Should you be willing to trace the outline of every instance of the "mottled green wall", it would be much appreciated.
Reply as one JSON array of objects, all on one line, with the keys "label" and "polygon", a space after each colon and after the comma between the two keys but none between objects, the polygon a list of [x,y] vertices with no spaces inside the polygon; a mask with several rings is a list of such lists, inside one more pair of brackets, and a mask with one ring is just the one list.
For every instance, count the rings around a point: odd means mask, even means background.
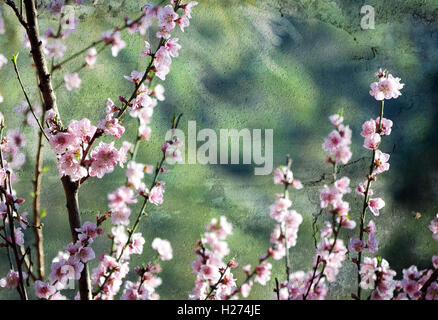
[{"label": "mottled green wall", "polygon": [[[378,115],[379,104],[367,93],[377,67],[386,67],[406,83],[403,96],[386,104],[386,116],[394,120],[393,134],[384,140],[381,150],[391,153],[391,170],[376,183],[376,191],[384,197],[386,205],[381,216],[376,219],[381,248],[378,254],[385,257],[397,271],[412,264],[427,266],[431,255],[437,252],[437,244],[432,242],[427,225],[437,210],[437,107],[438,78],[437,29],[438,1],[366,1],[376,9],[376,25],[374,30],[360,30],[362,1],[236,1],[200,0],[189,28],[178,36],[183,47],[165,83],[167,99],[156,108],[152,124],[153,138],[140,149],[138,160],[154,165],[160,155],[158,150],[173,112],[183,112],[182,130],[187,129],[187,120],[196,120],[199,128],[274,128],[274,165],[280,165],[288,152],[294,160],[294,175],[305,183],[305,189],[293,193],[294,208],[304,216],[297,246],[291,250],[293,270],[310,268],[314,251],[311,230],[312,215],[319,210],[319,192],[324,182],[312,183],[331,170],[323,161],[322,140],[331,128],[326,118],[341,108],[353,131],[353,160],[359,159],[355,164],[341,170],[341,174],[349,175],[354,186],[361,181],[368,165],[370,153],[362,148],[361,123]],[[185,165],[172,168],[166,178],[165,204],[152,211],[141,227],[147,242],[158,236],[169,239],[174,247],[174,260],[164,264],[163,284],[158,291],[163,298],[186,298],[194,285],[189,263],[194,259],[192,248],[210,217],[225,215],[234,225],[234,234],[228,243],[240,264],[254,263],[267,246],[274,223],[269,217],[269,207],[280,188],[273,186],[271,176],[253,176],[253,166],[218,166]],[[99,57],[96,69],[81,72],[83,83],[80,89],[68,93],[62,85],[58,92],[58,105],[64,121],[86,117],[97,121],[102,115],[106,99],[130,94],[132,87],[123,77],[133,69],[143,69],[147,63],[137,55],[142,50],[143,39],[123,33],[127,46],[115,60],[108,51]],[[51,169],[45,174],[42,207],[47,209],[44,230],[48,263],[60,248],[70,240],[62,189],[57,175],[54,154],[46,148],[45,163]],[[68,39],[70,53],[84,47],[102,32],[121,22],[126,14],[134,16],[139,2],[128,0],[120,8],[120,1],[96,1],[96,9],[86,6],[80,16],[79,31]],[[83,186],[80,196],[83,219],[93,220],[95,213],[107,209],[106,195],[124,182],[123,170],[118,170],[101,180],[93,179]],[[0,53],[9,56],[20,50],[20,67],[34,102],[38,100],[34,77],[26,51],[20,47],[23,33],[9,9],[3,6],[7,34],[0,37]],[[21,124],[11,109],[23,100],[10,64],[1,69],[0,89],[6,101],[0,105],[10,128]],[[354,285],[354,265],[346,261],[342,270],[340,282],[332,286],[329,297],[348,297]],[[30,159],[21,173],[17,191],[28,199],[25,208],[30,211],[30,192],[33,163]],[[32,160],[35,151],[36,131],[24,127],[27,139],[27,157]],[[361,198],[352,193],[345,198],[351,205],[353,218],[358,219]],[[271,298],[273,285],[265,287],[255,286],[252,298]],[[143,256],[133,258],[132,265],[147,261],[152,252],[149,245]],[[273,276],[283,277],[283,262],[275,262]],[[99,240],[96,246],[98,252],[108,246],[109,240]],[[43,14],[41,27],[56,23]],[[135,126],[127,125],[127,137],[135,137]],[[423,217],[418,220],[412,218],[412,211],[422,211]],[[0,290],[0,297],[10,298],[15,296]],[[344,232],[340,238],[347,239],[351,232]],[[5,274],[5,263],[2,259],[1,274]],[[73,63],[66,70],[73,70],[78,66]],[[239,271],[235,274],[240,280],[244,275]],[[58,74],[55,83],[63,80]]]}]

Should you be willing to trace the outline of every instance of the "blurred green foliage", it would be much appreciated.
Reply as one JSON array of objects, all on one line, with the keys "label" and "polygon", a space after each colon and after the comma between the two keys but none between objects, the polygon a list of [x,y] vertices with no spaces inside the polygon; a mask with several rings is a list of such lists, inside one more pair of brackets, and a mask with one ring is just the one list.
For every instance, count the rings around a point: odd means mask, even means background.
[{"label": "blurred green foliage", "polygon": [[[407,83],[400,99],[387,102],[386,116],[394,121],[393,134],[383,141],[382,150],[391,153],[391,170],[377,181],[375,189],[386,201],[386,207],[376,220],[380,245],[379,255],[385,257],[400,275],[402,268],[415,264],[425,268],[438,249],[426,227],[437,210],[437,107],[438,78],[437,73],[437,1],[368,1],[376,10],[376,29],[360,30],[360,1],[275,0],[261,1],[201,0],[194,12],[190,27],[183,33],[177,32],[182,48],[179,58],[174,59],[168,79],[164,82],[166,101],[159,104],[153,117],[151,141],[142,145],[137,160],[154,165],[160,156],[160,147],[174,112],[185,113],[180,127],[186,131],[188,120],[196,120],[199,128],[250,128],[274,128],[274,166],[283,164],[286,153],[294,159],[293,169],[296,177],[304,182],[306,188],[292,193],[293,207],[303,215],[297,246],[291,250],[293,271],[311,268],[314,249],[311,231],[312,215],[319,209],[319,191],[327,181],[315,182],[331,168],[325,164],[321,143],[331,128],[327,117],[343,107],[345,120],[353,129],[353,165],[343,168],[340,174],[350,176],[353,188],[363,179],[371,154],[362,148],[361,122],[378,116],[379,104],[367,93],[375,72],[381,65]],[[154,257],[149,243],[156,237],[170,239],[174,250],[174,260],[163,264],[163,285],[157,290],[163,299],[184,299],[190,294],[195,276],[191,273],[190,262],[194,259],[193,248],[203,229],[212,217],[224,215],[234,224],[234,235],[228,239],[231,251],[241,265],[254,264],[267,247],[274,223],[269,217],[269,206],[281,188],[273,185],[271,176],[253,176],[253,166],[180,165],[172,167],[166,177],[165,204],[151,209],[140,227],[147,242],[142,256],[134,257],[130,263],[133,267]],[[86,117],[96,121],[102,117],[106,99],[130,94],[133,86],[122,76],[145,68],[147,61],[137,56],[145,44],[139,35],[130,36],[126,31],[122,35],[128,46],[114,59],[108,50],[99,55],[96,69],[81,71],[82,87],[69,93],[62,84],[57,91],[59,109],[64,121]],[[46,146],[44,160],[49,169],[43,177],[42,208],[46,209],[44,228],[47,268],[55,255],[70,239],[63,192],[58,175],[54,155]],[[69,37],[67,56],[91,43],[105,30],[122,23],[125,15],[136,17],[143,2],[96,0],[94,6],[85,4],[78,12],[80,22],[78,31]],[[8,128],[21,127],[27,138],[26,154],[28,162],[19,173],[18,193],[27,199],[24,210],[31,211],[31,192],[37,131],[22,125],[22,118],[11,110],[23,100],[10,63],[1,69],[0,88],[5,100],[0,107],[6,118]],[[2,4],[7,33],[0,37],[0,52],[8,57],[20,50],[19,66],[33,103],[39,102],[35,77],[27,51],[21,47],[23,32],[9,8]],[[107,209],[106,195],[125,182],[123,170],[119,168],[102,179],[91,179],[81,188],[80,199],[83,220],[92,220]],[[337,283],[330,287],[329,298],[348,298],[355,286],[354,265],[346,260]],[[274,282],[264,287],[255,284],[251,298],[271,299]],[[358,221],[361,198],[353,193],[346,198],[352,208],[351,215]],[[74,71],[81,62],[79,58],[54,75],[55,86],[62,82],[63,73]],[[57,21],[44,12],[40,13],[40,29],[57,25]],[[133,141],[136,131],[133,120],[127,120],[124,139]],[[283,261],[274,262],[272,278],[284,279]],[[93,245],[98,255],[108,248],[110,240],[103,238]],[[16,298],[15,293],[0,290],[0,298]],[[4,275],[8,269],[2,252],[0,274]],[[416,221],[412,216],[413,211],[422,211],[423,217]],[[356,231],[340,234],[345,243]],[[245,277],[240,270],[235,273],[240,282]],[[32,244],[32,233],[27,231],[26,240]],[[319,221],[320,225],[329,216],[325,212]],[[145,38],[155,41],[152,30]]]}]

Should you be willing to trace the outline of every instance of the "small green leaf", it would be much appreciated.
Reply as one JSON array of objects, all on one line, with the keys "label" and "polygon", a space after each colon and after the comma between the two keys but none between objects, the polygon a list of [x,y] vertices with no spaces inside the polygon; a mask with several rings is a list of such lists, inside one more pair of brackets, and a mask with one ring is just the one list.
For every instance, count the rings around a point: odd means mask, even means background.
[{"label": "small green leaf", "polygon": [[47,210],[46,209],[42,209],[40,213],[40,219],[44,219],[42,218],[46,217],[47,213]]},{"label": "small green leaf", "polygon": [[31,191],[30,196],[33,200],[35,198],[35,194],[36,193],[32,192]]},{"label": "small green leaf", "polygon": [[19,53],[20,52],[17,52],[12,56],[11,61],[12,62],[14,63],[15,66],[17,64],[17,60]]},{"label": "small green leaf", "polygon": [[47,166],[46,166],[42,169],[42,173],[47,173],[45,172],[49,171],[49,167]]}]

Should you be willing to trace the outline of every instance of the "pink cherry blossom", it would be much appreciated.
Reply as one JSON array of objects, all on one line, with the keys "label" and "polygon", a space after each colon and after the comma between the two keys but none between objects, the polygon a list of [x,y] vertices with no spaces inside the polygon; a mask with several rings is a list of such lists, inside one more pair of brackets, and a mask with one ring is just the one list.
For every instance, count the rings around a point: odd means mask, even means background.
[{"label": "pink cherry blossom", "polygon": [[81,247],[76,254],[76,256],[81,262],[86,263],[89,261],[94,259],[95,258],[95,254],[92,248],[90,247]]},{"label": "pink cherry blossom", "polygon": [[8,61],[4,55],[0,54],[0,70],[4,64],[5,65]]},{"label": "pink cherry blossom", "polygon": [[438,213],[436,216],[431,222],[429,226],[430,231],[431,229],[433,240],[434,238],[437,242],[438,240]]},{"label": "pink cherry blossom", "polygon": [[117,57],[118,53],[124,48],[126,47],[126,42],[121,39],[121,35],[120,31],[113,32],[112,30],[106,30],[100,37],[105,43],[110,44],[111,44],[111,50],[113,57]]},{"label": "pink cherry blossom", "polygon": [[131,213],[131,209],[125,206],[121,206],[123,207],[117,207],[112,210],[111,217],[111,223],[115,225],[119,224],[127,226],[129,223],[129,217]]},{"label": "pink cherry blossom", "polygon": [[[382,118],[381,129],[380,134],[383,135],[390,135],[392,130],[393,123],[391,120],[384,118]],[[380,123],[380,117],[379,117],[375,120],[376,124],[376,128],[381,128],[379,127]]]},{"label": "pink cherry blossom", "polygon": [[173,38],[168,40],[167,39],[165,46],[167,50],[168,50],[171,57],[175,57],[175,58],[179,56],[179,50],[181,49],[181,45],[178,42],[179,39],[177,38]]},{"label": "pink cherry blossom", "polygon": [[146,141],[150,140],[152,133],[152,129],[148,126],[149,125],[141,124],[138,129],[139,136],[140,136],[142,140],[146,140]]},{"label": "pink cherry blossom", "polygon": [[83,119],[79,121],[75,120],[71,120],[68,126],[68,131],[77,137],[82,141],[84,142],[88,142],[91,140],[95,133],[97,129],[94,125],[91,125],[90,119],[84,118]]},{"label": "pink cherry blossom", "polygon": [[390,164],[388,163],[390,156],[389,154],[384,153],[379,150],[376,150],[374,162],[374,166],[373,175],[379,174],[389,170]]},{"label": "pink cherry blossom", "polygon": [[321,191],[320,195],[320,199],[321,203],[320,204],[321,208],[325,208],[329,205],[334,205],[340,201],[342,197],[342,193],[335,187],[333,187],[329,188],[328,186],[324,185],[324,189]]},{"label": "pink cherry blossom", "polygon": [[121,208],[125,207],[126,204],[132,204],[137,202],[137,199],[134,198],[134,193],[132,189],[126,186],[123,186],[119,188],[114,192],[108,195],[109,207],[110,209]]},{"label": "pink cherry blossom", "polygon": [[129,253],[137,254],[141,254],[143,252],[143,248],[145,241],[141,233],[136,233],[132,235],[131,243],[129,245]]},{"label": "pink cherry blossom", "polygon": [[164,8],[160,7],[157,14],[158,22],[157,22],[159,27],[165,29],[166,31],[170,31],[174,29],[176,24],[175,25],[175,21],[178,17],[178,14],[175,13],[173,6],[167,4]]},{"label": "pink cherry blossom", "polygon": [[100,142],[98,146],[94,148],[91,154],[91,163],[89,172],[90,176],[96,176],[101,179],[106,173],[110,173],[114,170],[114,166],[117,164],[118,158],[118,151],[114,147],[114,142],[108,143]]},{"label": "pink cherry blossom", "polygon": [[381,138],[379,134],[375,133],[365,137],[363,148],[364,146],[364,148],[372,150],[377,149],[381,141]]},{"label": "pink cherry blossom", "polygon": [[161,260],[165,261],[170,260],[174,257],[173,256],[171,245],[169,241],[167,240],[163,240],[159,238],[155,238],[152,243],[152,248],[157,251],[159,255]]},{"label": "pink cherry blossom", "polygon": [[44,52],[48,57],[53,58],[59,59],[63,57],[67,49],[67,47],[63,44],[61,40],[57,39],[52,39],[48,41],[47,42],[43,48]]},{"label": "pink cherry blossom", "polygon": [[361,136],[365,137],[364,138],[373,134],[377,132],[377,125],[375,120],[372,119],[363,123],[362,128]]},{"label": "pink cherry blossom", "polygon": [[81,165],[80,158],[80,154],[75,151],[66,151],[58,160],[57,165],[59,172],[60,177],[65,176],[70,176],[73,181],[76,181],[88,175],[87,169]]},{"label": "pink cherry blossom", "polygon": [[163,203],[163,198],[165,189],[164,188],[164,182],[159,182],[152,188],[149,194],[149,201],[154,204],[157,205],[159,205]]},{"label": "pink cherry blossom", "polygon": [[343,177],[340,179],[336,180],[334,184],[337,189],[343,194],[345,194],[351,192],[351,189],[349,188],[350,180],[348,177]]},{"label": "pink cherry blossom", "polygon": [[380,198],[372,198],[368,201],[368,205],[370,210],[375,216],[379,216],[379,210],[383,208],[385,206],[385,202]]},{"label": "pink cherry blossom", "polygon": [[34,284],[35,292],[36,296],[41,299],[49,299],[54,293],[55,295],[56,290],[54,287],[46,283],[39,280],[36,280]]},{"label": "pink cherry blossom", "polygon": [[[14,289],[18,287],[19,281],[19,273],[16,271],[10,270],[5,277],[0,279],[0,287],[7,289]],[[22,274],[22,278],[25,279],[27,278],[27,274],[23,272]]]},{"label": "pink cherry blossom", "polygon": [[131,76],[124,76],[125,79],[131,82],[135,83],[139,83],[142,78],[143,78],[144,74],[144,72],[139,72],[135,70],[133,70],[130,75]]},{"label": "pink cherry blossom", "polygon": [[113,103],[111,99],[107,99],[107,102],[105,110],[106,114],[105,119],[102,119],[98,121],[98,128],[104,132],[104,134],[113,136],[114,138],[119,139],[126,129],[120,124],[119,119],[114,117],[114,113],[118,110],[117,106]]},{"label": "pink cherry blossom", "polygon": [[378,82],[373,82],[370,87],[371,87],[370,94],[372,96],[377,100],[391,99],[394,98],[394,99],[398,98],[401,94],[400,90],[404,87],[404,84],[400,83],[401,78],[394,78],[391,74],[387,74],[381,76]]},{"label": "pink cherry blossom", "polygon": [[331,115],[329,118],[330,121],[333,126],[338,127],[339,125],[343,123],[344,119],[343,117],[338,114],[334,114],[335,115]]},{"label": "pink cherry blossom", "polygon": [[271,274],[272,265],[269,263],[263,263],[260,265],[256,266],[256,275],[254,281],[264,286],[270,280]]},{"label": "pink cherry blossom", "polygon": [[145,50],[141,52],[139,56],[142,57],[146,57],[151,55],[151,47],[149,42],[147,41],[145,41]]},{"label": "pink cherry blossom", "polygon": [[97,227],[97,225],[88,221],[87,221],[85,222],[84,222],[81,228],[77,228],[76,231],[85,235],[89,238],[94,239],[98,237],[98,235],[102,234],[103,232],[103,230],[101,228]]},{"label": "pink cherry blossom", "polygon": [[76,72],[72,74],[66,74],[64,77],[64,79],[66,87],[67,90],[70,91],[74,89],[79,88],[82,81],[79,77],[78,73]]},{"label": "pink cherry blossom", "polygon": [[94,68],[95,65],[97,60],[97,50],[93,47],[88,50],[87,55],[85,59],[85,60],[87,64],[90,68]]},{"label": "pink cherry blossom", "polygon": [[49,137],[49,142],[52,148],[57,154],[61,154],[65,152],[68,148],[72,147],[74,148],[78,146],[80,141],[78,141],[77,136],[69,132],[60,132],[58,133]]},{"label": "pink cherry blossom", "polygon": [[131,184],[135,189],[139,188],[142,182],[142,180],[144,176],[144,165],[133,161],[129,161],[127,165],[127,170],[126,168],[125,174],[128,180],[129,184]]},{"label": "pink cherry blossom", "polygon": [[156,98],[156,99],[160,101],[164,101],[165,99],[164,94],[165,90],[163,86],[161,84],[157,84],[154,88],[152,93]]}]

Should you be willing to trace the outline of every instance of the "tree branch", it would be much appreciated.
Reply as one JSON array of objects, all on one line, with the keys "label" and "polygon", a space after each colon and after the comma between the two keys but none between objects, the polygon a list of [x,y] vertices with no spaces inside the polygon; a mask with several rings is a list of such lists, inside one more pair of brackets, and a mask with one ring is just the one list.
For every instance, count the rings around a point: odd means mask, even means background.
[{"label": "tree branch", "polygon": [[27,24],[27,33],[31,47],[31,54],[35,64],[39,81],[39,87],[42,94],[44,107],[46,111],[53,109],[57,114],[58,112],[56,101],[56,97],[53,91],[51,80],[51,76],[48,71],[47,63],[42,50],[42,42],[40,38],[38,25],[37,12],[35,5],[35,1],[29,0],[24,0],[25,10],[26,8]]},{"label": "tree branch", "polygon": [[[37,11],[35,5],[35,1],[29,0],[24,0],[28,25],[27,32],[31,47],[31,52],[36,68],[39,81],[39,86],[42,96],[45,111],[52,110],[59,115],[56,102],[56,98],[51,81],[51,76],[48,71],[47,63],[42,51],[42,44],[39,33],[38,24]],[[61,180],[64,187],[66,197],[69,220],[73,240],[77,240],[77,235],[75,229],[81,227],[78,197],[78,193],[79,185],[71,180],[70,176],[64,176]],[[91,299],[91,286],[87,264],[85,264],[79,282],[79,289],[81,301]]]},{"label": "tree branch", "polygon": [[17,18],[21,24],[26,30],[28,29],[28,25],[26,21],[24,19],[22,15],[18,9],[15,4],[12,0],[4,0],[7,5],[12,8],[12,9],[17,17]]}]

